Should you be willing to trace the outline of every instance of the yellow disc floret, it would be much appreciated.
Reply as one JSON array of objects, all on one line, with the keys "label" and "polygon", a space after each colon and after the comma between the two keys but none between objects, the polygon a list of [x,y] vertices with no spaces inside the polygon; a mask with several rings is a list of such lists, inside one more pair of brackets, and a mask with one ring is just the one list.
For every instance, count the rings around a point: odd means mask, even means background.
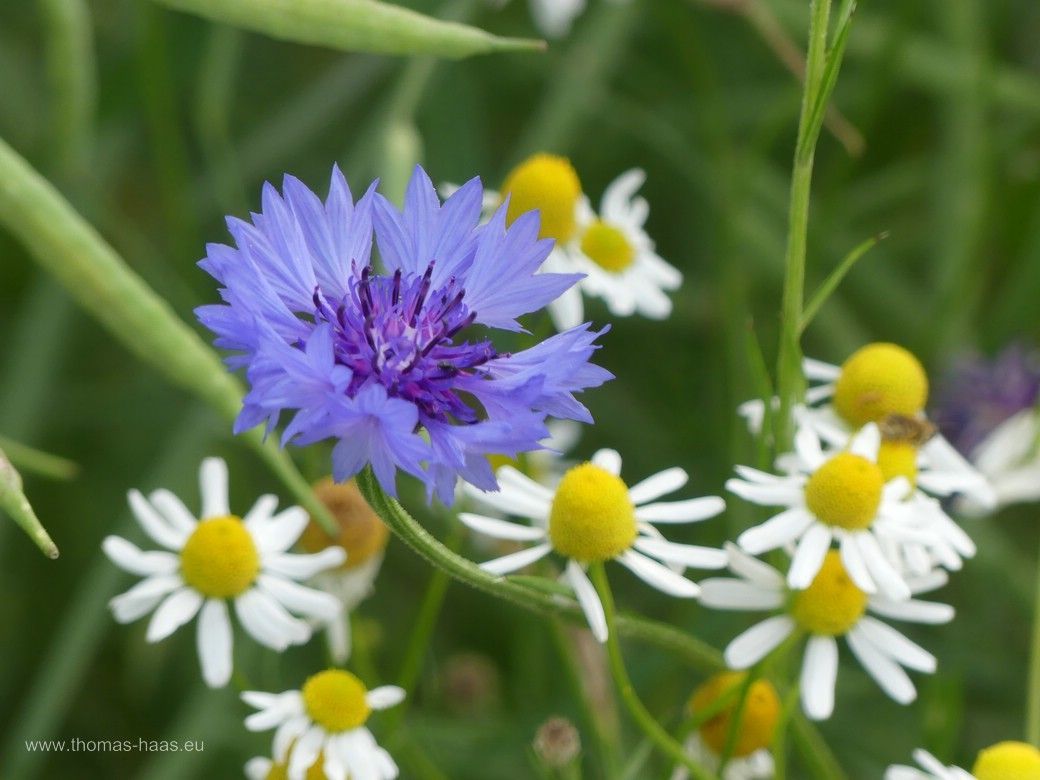
[{"label": "yellow disc floret", "polygon": [[556,491],[552,504],[549,521],[549,536],[555,550],[565,556],[584,562],[601,562],[615,557],[630,547],[637,535],[635,512],[625,484],[620,478],[591,463],[585,463],[571,469],[565,474]]},{"label": "yellow disc floret", "polygon": [[576,232],[575,211],[581,192],[581,184],[573,167],[566,158],[542,153],[534,155],[520,164],[509,173],[502,187],[502,198],[509,196],[507,219],[510,224],[521,215],[529,211],[538,210],[541,218],[540,238],[554,238],[557,242],[567,242]]},{"label": "yellow disc floret", "polygon": [[805,498],[807,507],[821,522],[849,530],[865,529],[871,525],[879,507],[885,479],[878,465],[860,456],[849,453],[840,453],[823,464],[809,478],[805,487]]},{"label": "yellow disc floret", "polygon": [[980,751],[972,771],[977,780],[1040,780],[1040,750],[1033,746],[1022,742],[1006,741]]},{"label": "yellow disc floret", "polygon": [[304,684],[301,692],[307,713],[314,722],[330,733],[335,733],[353,729],[365,724],[371,711],[366,699],[367,690],[363,683],[353,674],[342,670],[330,669],[313,675]]},{"label": "yellow disc floret", "polygon": [[[774,686],[766,680],[760,679],[751,684],[737,731],[733,753],[734,757],[744,757],[769,746],[772,742],[780,711],[780,702]],[[747,673],[741,672],[723,672],[712,677],[695,691],[690,703],[690,708],[694,714],[710,707],[723,696],[743,683]],[[734,696],[732,703],[700,725],[700,735],[707,746],[717,755],[721,755],[724,751],[739,696]]]},{"label": "yellow disc floret", "polygon": [[332,545],[338,545],[347,552],[347,559],[342,565],[342,569],[353,569],[365,563],[384,550],[388,541],[389,531],[387,527],[364,499],[354,481],[338,484],[328,477],[314,485],[315,495],[328,509],[339,526],[339,535],[334,539],[312,519],[300,538],[300,545],[309,552],[318,552]]},{"label": "yellow disc floret", "polygon": [[792,616],[801,627],[812,634],[834,636],[843,635],[856,624],[865,612],[868,596],[853,583],[841,562],[839,552],[832,550],[827,553],[820,570],[808,588],[794,593],[790,606]]},{"label": "yellow disc floret", "polygon": [[583,254],[605,270],[612,273],[620,273],[629,267],[635,259],[636,251],[622,230],[601,220],[596,220],[587,228],[582,236],[580,248]]},{"label": "yellow disc floret", "polygon": [[928,395],[928,379],[922,366],[915,356],[900,346],[888,343],[874,343],[861,348],[850,356],[843,365],[835,387],[834,404],[836,411],[851,425],[858,427],[870,422],[877,422],[892,414],[912,417],[923,411]]},{"label": "yellow disc floret", "polygon": [[881,471],[886,482],[899,477],[904,477],[910,482],[911,486],[915,486],[917,478],[917,449],[912,442],[901,440],[886,440],[882,441],[878,454],[877,464]]},{"label": "yellow disc floret", "polygon": [[[307,771],[305,775],[305,780],[328,780],[323,770],[324,762],[324,754],[320,753],[317,760]],[[288,768],[287,764],[272,763],[264,780],[288,780]]]},{"label": "yellow disc floret", "polygon": [[181,573],[186,583],[209,598],[227,598],[237,596],[249,588],[259,572],[260,562],[258,551],[252,537],[239,517],[233,516],[209,518],[200,522],[184,544],[180,556]]}]

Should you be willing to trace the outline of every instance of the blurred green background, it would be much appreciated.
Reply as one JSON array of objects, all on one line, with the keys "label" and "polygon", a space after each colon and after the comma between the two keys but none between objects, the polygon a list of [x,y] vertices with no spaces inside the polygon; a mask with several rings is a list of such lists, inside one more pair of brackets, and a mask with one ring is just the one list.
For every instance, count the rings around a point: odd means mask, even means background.
[{"label": "blurred green background", "polygon": [[[535,150],[569,155],[594,202],[614,177],[633,165],[646,168],[651,232],[662,255],[687,275],[671,320],[661,323],[635,318],[615,322],[598,359],[619,378],[586,397],[598,423],[583,435],[578,454],[609,445],[623,452],[629,481],[678,464],[693,474],[687,495],[719,492],[732,464],[753,456],[733,407],[754,393],[747,357],[750,324],[773,359],[786,224],[788,178],[801,90],[736,2],[639,0],[624,6],[593,0],[570,36],[541,55],[500,55],[450,63],[334,53],[221,28],[135,0],[90,1],[95,38],[99,108],[87,147],[68,146],[68,119],[55,110],[47,47],[57,1],[0,4],[0,135],[50,178],[135,268],[189,321],[193,307],[216,299],[213,282],[195,266],[207,241],[224,241],[223,215],[258,207],[260,183],[291,171],[324,194],[332,161],[340,162],[357,191],[376,175],[399,176],[394,140],[414,125],[421,137],[424,164],[437,181],[461,181],[477,174],[496,187],[511,166]],[[134,581],[100,556],[99,541],[113,531],[139,541],[124,504],[127,488],[170,487],[196,505],[195,469],[203,456],[218,453],[231,461],[233,505],[243,512],[256,495],[280,488],[254,455],[232,439],[227,423],[137,363],[42,274],[10,236],[0,230],[0,434],[70,458],[82,466],[77,479],[60,483],[27,476],[27,491],[63,554],[49,562],[5,519],[0,530],[0,777],[234,777],[247,758],[268,753],[270,735],[245,733],[237,692],[202,688],[191,628],[156,646],[144,644],[144,623],[118,628],[104,605]],[[818,153],[809,246],[809,292],[848,250],[873,234],[892,234],[858,265],[806,334],[806,354],[836,362],[867,340],[895,340],[918,352],[935,376],[958,352],[1040,337],[1040,9],[1032,0],[873,1],[859,9],[835,103],[866,144],[854,157],[825,130]],[[1035,507],[969,524],[980,553],[941,595],[959,608],[952,626],[908,630],[940,658],[939,674],[920,680],[920,700],[905,709],[888,700],[850,659],[840,674],[836,715],[820,727],[852,778],[872,778],[919,745],[969,767],[978,748],[1021,735],[1037,534]],[[538,724],[555,713],[582,720],[544,622],[453,584],[403,727],[389,744],[408,778],[532,778],[527,748]],[[393,541],[374,596],[360,608],[373,659],[368,682],[394,680],[430,569]],[[619,570],[611,572],[621,607],[675,622],[720,648],[750,621],[662,597]],[[673,723],[699,678],[674,659],[632,643],[626,653],[638,688],[653,712]],[[320,641],[277,657],[238,638],[236,663],[260,689],[290,689],[324,663]],[[26,754],[23,739],[204,739],[201,754]],[[534,35],[524,1],[497,11],[472,1],[417,2],[418,11],[467,20],[502,35]],[[491,664],[498,694],[473,697],[458,688],[459,654],[478,653]],[[808,5],[798,0],[765,0],[750,7],[767,10],[800,47]],[[716,545],[754,518],[735,503],[727,518],[676,535]],[[408,487],[408,503],[443,538],[450,525]],[[300,458],[308,477],[321,476],[321,458]],[[640,742],[622,714],[626,755]],[[607,310],[593,302],[587,310],[596,323],[608,321]],[[655,757],[638,777],[665,777]]]}]

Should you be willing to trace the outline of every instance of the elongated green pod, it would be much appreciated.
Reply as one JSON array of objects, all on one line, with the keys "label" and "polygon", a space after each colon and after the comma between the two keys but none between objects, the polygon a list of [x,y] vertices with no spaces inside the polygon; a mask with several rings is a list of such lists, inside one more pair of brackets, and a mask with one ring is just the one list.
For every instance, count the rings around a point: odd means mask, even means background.
[{"label": "elongated green pod", "polygon": [[25,532],[48,558],[55,559],[60,555],[57,547],[38,519],[31,505],[22,490],[22,481],[18,472],[11,464],[2,450],[0,450],[0,510],[10,516]]},{"label": "elongated green pod", "polygon": [[373,0],[154,0],[165,7],[194,14],[215,22],[231,25],[279,39],[347,51],[399,55],[430,55],[455,59],[488,53],[545,49],[545,43],[537,40],[496,37],[478,28],[454,22],[438,20],[398,6]]},{"label": "elongated green pod", "polygon": [[[135,355],[175,384],[193,392],[232,421],[241,410],[242,385],[225,369],[217,354],[173,311],[169,304],[143,281],[46,179],[45,179],[0,138],[0,223],[21,240],[35,260],[67,289],[73,298]],[[310,513],[332,532],[338,527],[285,452],[272,440],[265,442],[259,428],[243,435]]]}]

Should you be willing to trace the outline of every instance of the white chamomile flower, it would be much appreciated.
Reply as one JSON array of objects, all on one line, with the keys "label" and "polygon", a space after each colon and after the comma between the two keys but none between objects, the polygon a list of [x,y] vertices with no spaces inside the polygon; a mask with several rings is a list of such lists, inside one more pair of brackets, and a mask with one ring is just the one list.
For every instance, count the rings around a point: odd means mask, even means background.
[{"label": "white chamomile flower", "polygon": [[974,776],[965,770],[955,766],[945,766],[930,753],[922,749],[918,749],[913,752],[913,758],[920,768],[901,765],[895,765],[889,766],[884,775],[884,780],[975,780]]},{"label": "white chamomile flower", "polygon": [[[245,727],[252,732],[276,729],[273,742],[273,766],[284,767],[288,780],[303,780],[321,759],[320,769],[328,780],[389,780],[398,776],[398,768],[388,752],[379,746],[366,724],[372,711],[387,709],[401,702],[406,692],[397,686],[382,686],[369,691],[356,676],[344,670],[330,669],[318,673],[309,678],[300,689],[276,694],[256,691],[242,693],[242,700],[259,711],[245,718]],[[254,766],[258,771],[261,765],[258,761]]]},{"label": "white chamomile flower", "polygon": [[[993,429],[971,452],[971,460],[992,486],[994,502],[997,507],[1016,503],[1040,501],[1040,412],[1035,407],[1018,411]],[[959,497],[957,503],[958,509],[972,515],[984,515],[992,511],[994,506],[968,493]]]},{"label": "white chamomile flower", "polygon": [[117,566],[145,578],[128,591],[109,601],[116,621],[128,624],[155,610],[145,634],[148,642],[158,642],[198,616],[197,645],[204,680],[210,687],[222,687],[229,681],[232,669],[232,631],[227,602],[231,600],[241,625],[258,642],[279,651],[309,640],[312,627],[289,612],[324,621],[339,613],[340,604],[333,596],[298,583],[345,561],[345,552],[336,546],[315,555],[297,555],[286,552],[303,531],[309,518],[304,510],[294,506],[275,514],[277,498],[263,495],[243,518],[230,514],[228,499],[228,472],[224,460],[208,457],[200,467],[202,509],[198,520],[170,490],[155,490],[147,499],[135,489],[129,492],[129,505],[145,533],[166,551],[144,551],[119,536],[107,536],[101,547]]},{"label": "white chamomile flower", "polygon": [[363,497],[354,480],[339,484],[329,477],[314,485],[315,496],[328,508],[341,532],[333,539],[312,518],[300,539],[300,546],[311,553],[317,553],[333,545],[339,546],[347,552],[346,561],[341,565],[318,574],[312,583],[318,588],[333,595],[342,605],[334,617],[324,622],[331,657],[338,665],[348,661],[352,645],[350,615],[373,591],[375,580],[380,570],[389,538],[389,530]]},{"label": "white chamomile flower", "polygon": [[[881,426],[887,441],[909,448],[917,457],[912,463],[916,485],[927,494],[941,498],[959,495],[991,511],[996,505],[996,496],[992,486],[981,471],[968,462],[925,418],[924,409],[928,399],[929,383],[924,369],[913,354],[898,345],[887,343],[871,343],[854,352],[841,367],[810,359],[803,360],[803,370],[809,382],[818,382],[807,391],[804,422],[814,427],[823,439],[832,445],[840,447],[864,424],[874,422]],[[908,459],[893,452],[892,459]]]},{"label": "white chamomile flower", "polygon": [[[695,598],[700,587],[680,574],[683,567],[715,569],[725,567],[728,556],[721,550],[666,541],[653,523],[690,523],[716,516],[726,508],[723,499],[713,496],[673,502],[655,502],[658,498],[682,487],[689,477],[681,468],[670,468],[644,480],[630,488],[620,479],[621,457],[615,450],[604,449],[596,452],[591,461],[570,468],[554,491],[536,482],[510,466],[501,467],[496,474],[501,488],[499,492],[484,492],[467,484],[467,493],[492,509],[531,520],[532,525],[523,525],[484,515],[463,512],[458,518],[471,529],[491,537],[511,541],[536,543],[531,547],[482,564],[483,569],[499,576],[519,570],[555,552],[567,559],[563,580],[575,593],[595,637],[602,642],[607,639],[607,626],[602,604],[584,568],[589,564],[616,560],[653,587],[676,597]],[[679,567],[678,572],[657,561]]]},{"label": "white chamomile flower", "polygon": [[868,424],[850,440],[848,450],[826,456],[814,431],[806,426],[798,429],[795,439],[796,457],[780,459],[795,471],[781,477],[744,466],[735,467],[740,478],[727,480],[726,488],[747,501],[767,506],[785,507],[784,511],[739,535],[738,544],[753,556],[796,543],[787,580],[792,589],[807,588],[821,568],[834,540],[839,544],[842,559],[857,587],[870,594],[880,592],[892,599],[907,599],[911,593],[902,575],[885,554],[880,540],[896,543],[931,541],[931,536],[905,523],[903,499],[909,487],[904,477],[886,483],[877,461],[881,438],[877,425]]},{"label": "white chamomile flower", "polygon": [[[645,173],[637,168],[621,174],[605,191],[599,214],[595,213],[586,197],[582,197],[578,204],[577,223],[578,229],[574,240],[565,246],[565,253],[571,264],[569,270],[587,275],[576,285],[587,295],[602,298],[614,316],[630,316],[637,313],[653,319],[664,319],[672,312],[672,303],[666,292],[677,289],[682,284],[682,274],[654,251],[654,243],[645,232],[644,225],[649,213],[649,205],[644,198],[636,194],[645,180]],[[579,308],[569,315],[574,323],[583,321],[583,311]]]},{"label": "white chamomile flower", "polygon": [[[725,650],[726,664],[735,669],[748,669],[796,633],[808,635],[799,684],[803,708],[810,719],[828,719],[834,708],[834,690],[838,668],[838,637],[844,636],[854,655],[887,695],[903,705],[916,699],[916,688],[902,667],[928,673],[935,672],[936,658],[887,624],[869,615],[869,611],[892,619],[937,625],[951,620],[955,612],[949,605],[912,599],[901,601],[869,595],[854,584],[837,551],[827,551],[821,567],[807,589],[792,591],[786,587],[783,575],[771,566],[742,552],[736,545],[727,545],[731,569],[739,578],[710,578],[703,581],[701,601],[707,606],[720,609],[781,611],[738,635]],[[946,583],[946,574],[938,569],[928,576],[908,582],[912,594],[927,592]]]},{"label": "white chamomile flower", "polygon": [[[779,697],[772,683],[764,679],[754,680],[748,691],[737,729],[730,760],[726,766],[721,780],[757,780],[774,777],[775,765],[769,748],[772,743],[781,710]],[[735,701],[701,724],[696,732],[687,739],[684,745],[686,752],[703,766],[717,774],[733,722],[737,702]],[[744,683],[746,672],[722,672],[710,678],[693,693],[688,710],[693,714],[716,706],[719,699]],[[685,768],[678,767],[670,780],[687,780],[689,775]]]}]

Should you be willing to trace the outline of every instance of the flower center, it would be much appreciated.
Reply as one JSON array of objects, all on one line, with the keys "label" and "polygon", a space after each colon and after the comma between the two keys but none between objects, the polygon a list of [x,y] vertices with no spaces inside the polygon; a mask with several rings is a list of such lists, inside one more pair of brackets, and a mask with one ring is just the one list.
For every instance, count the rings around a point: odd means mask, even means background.
[{"label": "flower center", "polygon": [[877,464],[881,471],[886,482],[899,477],[905,477],[910,483],[912,487],[916,486],[917,474],[917,450],[912,442],[900,440],[886,440],[882,441],[878,453]]},{"label": "flower center", "polygon": [[552,503],[549,520],[549,536],[555,550],[564,556],[583,562],[598,562],[612,559],[630,547],[637,534],[635,511],[624,482],[618,477],[591,463],[584,463],[569,470],[559,484]]},{"label": "flower center", "polygon": [[435,261],[431,261],[422,275],[397,271],[391,276],[374,275],[371,266],[364,268],[344,301],[333,301],[325,298],[318,288],[313,297],[315,321],[331,324],[334,334],[334,360],[351,371],[344,391],[352,398],[365,387],[377,381],[390,396],[401,398],[417,406],[423,422],[430,420],[468,424],[478,422],[481,415],[460,397],[455,385],[461,377],[482,376],[482,365],[500,356],[489,340],[455,343],[455,337],[475,322],[476,312],[469,310],[464,302],[465,292],[453,276],[435,289],[433,285]]},{"label": "flower center", "polygon": [[328,732],[335,733],[357,728],[365,723],[371,711],[366,699],[367,690],[364,685],[355,675],[342,670],[330,669],[313,675],[305,683],[301,691],[306,711],[312,720]]},{"label": "flower center", "polygon": [[[733,751],[735,757],[744,757],[770,746],[779,717],[780,703],[775,687],[768,680],[760,679],[754,682],[749,689],[744,710],[737,729],[737,736]],[[746,676],[745,672],[723,672],[712,677],[695,691],[690,703],[690,708],[694,714],[711,706],[723,696],[742,684]],[[723,754],[737,704],[735,700],[700,726],[700,737],[717,756]]]},{"label": "flower center", "polygon": [[389,530],[364,499],[353,480],[340,484],[336,483],[329,477],[314,485],[315,495],[329,510],[339,526],[339,533],[336,539],[332,537],[312,519],[301,536],[300,545],[309,552],[318,552],[332,545],[338,545],[347,551],[347,558],[341,569],[355,569],[370,560],[385,549],[389,536]]},{"label": "flower center", "polygon": [[540,211],[540,238],[554,238],[559,244],[568,241],[576,232],[575,211],[581,192],[581,184],[573,167],[566,158],[547,154],[536,154],[524,161],[510,172],[502,186],[502,197],[510,196],[506,220],[511,223],[521,215],[532,210]]},{"label": "flower center", "polygon": [[881,469],[875,464],[860,456],[849,453],[840,453],[823,464],[811,476],[805,486],[805,498],[807,507],[821,522],[849,530],[865,529],[871,525],[881,501],[884,479]]},{"label": "flower center", "polygon": [[1040,780],[1040,750],[1030,745],[1021,742],[1005,741],[983,750],[979,754],[972,772],[978,780]]},{"label": "flower center", "polygon": [[[328,780],[323,770],[324,762],[324,754],[322,752],[308,770],[305,775],[305,780]],[[288,780],[288,768],[287,764],[283,764],[273,763],[267,773],[265,780]]]},{"label": "flower center", "polygon": [[922,366],[915,356],[900,346],[888,343],[873,343],[854,352],[843,365],[835,387],[834,404],[836,411],[851,425],[858,427],[872,421],[877,422],[892,414],[914,417],[923,409],[928,397],[928,379]]},{"label": "flower center", "polygon": [[581,244],[581,252],[609,273],[619,273],[629,267],[635,258],[635,250],[622,230],[601,220],[596,220],[586,230],[582,237]]},{"label": "flower center", "polygon": [[832,550],[827,553],[820,570],[808,588],[793,594],[790,609],[792,616],[801,627],[812,634],[836,636],[844,634],[857,623],[866,610],[868,598],[851,580],[841,562],[839,552]]},{"label": "flower center", "polygon": [[256,545],[241,519],[235,516],[224,516],[201,521],[183,546],[180,555],[181,574],[187,583],[205,596],[212,598],[227,598],[239,595],[250,587],[260,570],[260,560]]}]

